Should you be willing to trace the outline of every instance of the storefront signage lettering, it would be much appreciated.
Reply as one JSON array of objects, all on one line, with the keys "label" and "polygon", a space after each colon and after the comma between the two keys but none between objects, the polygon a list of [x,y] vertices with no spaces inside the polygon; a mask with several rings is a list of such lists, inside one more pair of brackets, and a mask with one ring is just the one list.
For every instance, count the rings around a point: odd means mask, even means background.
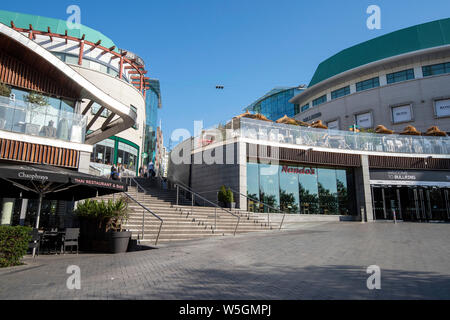
[{"label": "storefront signage lettering", "polygon": [[289,173],[298,174],[315,175],[316,173],[316,172],[314,168],[295,168],[287,166],[283,166],[282,171],[282,173]]},{"label": "storefront signage lettering", "polygon": [[307,122],[320,117],[322,116],[322,113],[318,113],[314,114],[303,119],[304,122]]},{"label": "storefront signage lettering", "polygon": [[435,101],[435,106],[436,116],[441,117],[450,116],[450,100],[437,100],[439,101]]},{"label": "storefront signage lettering", "polygon": [[418,178],[414,175],[409,174],[406,172],[388,172],[388,175],[389,179],[394,180],[415,180]]},{"label": "storefront signage lettering", "polygon": [[31,179],[29,180],[34,181],[36,180],[44,182],[48,180],[49,179],[48,176],[43,176],[36,174],[27,174],[24,172],[21,172],[17,174],[19,178]]},{"label": "storefront signage lettering", "polygon": [[120,189],[124,189],[124,186],[122,185],[110,182],[102,182],[94,180],[90,180],[86,179],[75,178],[74,181],[75,183],[82,184],[94,185],[96,186],[109,188]]}]

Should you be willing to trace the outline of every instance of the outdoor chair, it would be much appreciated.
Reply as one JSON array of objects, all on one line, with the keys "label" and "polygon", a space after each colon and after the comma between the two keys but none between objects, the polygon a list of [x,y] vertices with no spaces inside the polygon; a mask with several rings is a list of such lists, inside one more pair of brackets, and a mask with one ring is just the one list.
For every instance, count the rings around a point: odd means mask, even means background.
[{"label": "outdoor chair", "polygon": [[31,237],[32,237],[29,243],[28,249],[36,249],[36,255],[39,255],[40,243],[40,239],[39,230],[35,228],[34,227],[30,233]]},{"label": "outdoor chair", "polygon": [[63,252],[65,255],[66,249],[66,248],[70,246],[71,248],[71,254],[73,251],[73,246],[77,246],[77,253],[78,255],[78,246],[79,248],[78,241],[80,228],[67,228],[65,234],[64,233],[62,240]]}]

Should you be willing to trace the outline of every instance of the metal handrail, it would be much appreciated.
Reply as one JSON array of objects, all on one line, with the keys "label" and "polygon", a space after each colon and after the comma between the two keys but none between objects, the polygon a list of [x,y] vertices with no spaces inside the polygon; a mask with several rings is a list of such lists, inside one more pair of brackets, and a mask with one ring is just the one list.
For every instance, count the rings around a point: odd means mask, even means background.
[{"label": "metal handrail", "polygon": [[194,197],[195,197],[199,198],[215,207],[215,227],[214,225],[215,231],[217,228],[217,208],[233,216],[238,219],[234,232],[234,235],[236,235],[237,229],[239,225],[240,221],[240,216],[237,215],[226,209],[221,207],[209,200],[203,197],[199,194],[188,187],[183,185],[180,183],[175,183],[175,187],[177,188],[177,205],[178,203],[178,196],[179,192],[178,188],[182,188],[184,190],[188,192],[193,196],[192,201],[192,207],[194,202]]},{"label": "metal handrail", "polygon": [[[130,195],[126,192],[124,192],[125,195],[140,206],[146,211],[152,215],[156,218],[161,222],[160,225],[158,233],[155,241],[155,245],[157,245],[164,220],[159,216],[151,210]],[[130,182],[129,186],[131,186],[131,181],[135,182],[137,187],[136,192],[136,198],[138,198],[139,188],[145,192],[145,189],[136,181],[134,177],[127,177],[125,182],[128,182],[128,178],[130,178]],[[144,212],[143,210],[143,214],[142,233],[142,240],[144,237],[145,219]]]},{"label": "metal handrail", "polygon": [[[238,194],[250,200],[257,202],[262,205],[268,207],[268,208],[274,210],[279,212],[277,213],[282,213],[283,215],[282,222],[281,222],[279,230],[281,230],[287,213],[280,210],[264,203],[259,200],[252,198],[235,190],[230,187],[228,188],[233,192]],[[270,228],[270,212],[268,212],[268,222]]]}]

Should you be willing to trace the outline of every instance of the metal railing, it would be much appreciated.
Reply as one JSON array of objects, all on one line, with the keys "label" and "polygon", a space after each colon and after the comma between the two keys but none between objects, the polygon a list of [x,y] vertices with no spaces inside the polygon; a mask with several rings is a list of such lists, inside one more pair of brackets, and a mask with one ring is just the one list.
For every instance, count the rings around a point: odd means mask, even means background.
[{"label": "metal railing", "polygon": [[[271,206],[258,200],[241,193],[237,191],[230,187],[228,188],[234,193],[244,197],[247,199],[247,213],[254,213],[259,214],[263,213],[261,212],[250,211],[248,208],[248,200],[259,203],[263,207],[267,207],[267,208],[272,211],[267,212],[267,222],[269,227],[271,227],[271,225],[270,214],[275,212],[276,213],[283,214],[283,217],[280,225],[279,230],[281,230],[287,213],[281,210]],[[211,191],[202,193],[202,194],[209,193],[207,194],[213,193],[217,194],[220,190],[213,190]],[[247,214],[247,217],[249,217],[249,214]]]},{"label": "metal railing", "polygon": [[183,185],[180,183],[175,183],[174,186],[176,190],[176,205],[180,205],[179,204],[180,189],[191,196],[191,211],[192,213],[194,209],[193,209],[196,199],[200,199],[201,200],[205,203],[207,203],[213,206],[215,211],[214,214],[214,231],[218,230],[217,229],[217,209],[219,209],[231,215],[236,218],[238,219],[233,235],[237,235],[236,234],[240,221],[240,217],[229,210],[226,209],[221,207],[209,200],[205,198],[199,194],[188,187]]},{"label": "metal railing", "polygon": [[143,190],[143,197],[145,196],[145,192],[146,192],[145,188],[140,185],[135,179],[134,177],[127,177],[126,176],[125,181],[128,186],[132,186],[133,181],[134,182],[136,187],[136,198],[132,197],[129,193],[125,192],[124,193],[129,199],[133,201],[143,209],[142,214],[142,225],[141,238],[143,241],[145,234],[145,213],[147,212],[160,221],[160,224],[157,236],[155,241],[155,245],[157,245],[160,235],[161,231],[164,221],[161,217],[156,214],[139,201],[139,190]]},{"label": "metal railing", "polygon": [[[264,207],[266,207],[270,210],[272,210],[278,213],[283,214],[283,216],[282,220],[280,224],[279,230],[281,230],[287,213],[282,211],[281,210],[264,203],[259,200],[253,198],[239,192],[229,187],[229,188],[232,192],[244,197],[247,199],[247,211],[250,212],[248,208],[248,200],[250,200],[258,203]],[[270,213],[272,212],[267,212],[268,220],[268,225],[270,228]]]}]

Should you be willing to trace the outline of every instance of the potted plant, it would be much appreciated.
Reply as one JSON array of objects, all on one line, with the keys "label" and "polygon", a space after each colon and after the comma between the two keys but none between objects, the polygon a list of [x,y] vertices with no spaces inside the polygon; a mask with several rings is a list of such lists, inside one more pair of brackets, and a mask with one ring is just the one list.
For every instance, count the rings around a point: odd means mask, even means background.
[{"label": "potted plant", "polygon": [[219,206],[224,207],[226,206],[227,200],[227,191],[225,186],[223,184],[220,189],[218,193],[217,198]]},{"label": "potted plant", "polygon": [[227,208],[229,208],[234,209],[236,206],[236,202],[234,202],[234,195],[231,189],[229,188],[226,192],[226,204]]},{"label": "potted plant", "polygon": [[39,106],[45,106],[49,104],[49,98],[37,92],[31,91],[33,92],[31,92],[25,96],[25,101],[31,104]]},{"label": "potted plant", "polygon": [[131,232],[125,231],[122,226],[124,222],[128,219],[128,203],[123,197],[116,201],[109,200],[108,202],[88,199],[79,203],[75,212],[79,219],[80,223],[80,247],[85,250],[100,252],[104,252],[119,253],[127,251],[129,240],[131,237]]},{"label": "potted plant", "polygon": [[107,205],[108,209],[108,215],[106,218],[106,230],[109,235],[109,247],[111,253],[123,253],[127,251],[130,239],[132,235],[132,231],[127,231],[123,229],[123,224],[127,221],[128,217],[128,204],[125,198],[121,198],[114,202],[109,200]]},{"label": "potted plant", "polygon": [[7,85],[3,83],[0,83],[0,96],[9,97],[11,96],[11,87],[10,87]]}]

